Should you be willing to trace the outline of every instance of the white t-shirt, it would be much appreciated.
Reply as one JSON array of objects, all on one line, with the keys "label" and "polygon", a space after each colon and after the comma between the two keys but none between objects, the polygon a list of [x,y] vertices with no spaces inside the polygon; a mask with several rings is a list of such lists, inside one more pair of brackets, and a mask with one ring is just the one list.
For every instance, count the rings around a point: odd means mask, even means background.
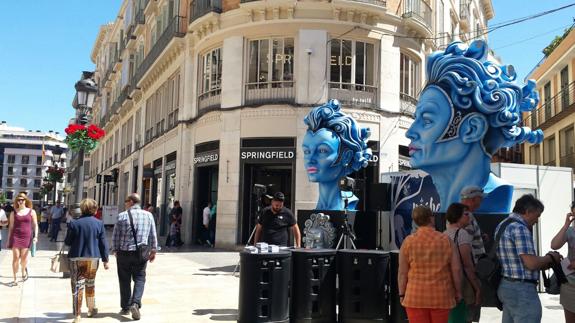
[{"label": "white t-shirt", "polygon": [[211,211],[209,206],[206,206],[203,210],[203,224],[204,226],[208,226],[210,221],[210,217]]},{"label": "white t-shirt", "polygon": [[[0,209],[0,223],[6,222],[8,221],[5,211],[2,209]],[[2,240],[1,229],[0,231],[0,240]],[[4,226],[1,224],[0,224],[0,225]]]}]

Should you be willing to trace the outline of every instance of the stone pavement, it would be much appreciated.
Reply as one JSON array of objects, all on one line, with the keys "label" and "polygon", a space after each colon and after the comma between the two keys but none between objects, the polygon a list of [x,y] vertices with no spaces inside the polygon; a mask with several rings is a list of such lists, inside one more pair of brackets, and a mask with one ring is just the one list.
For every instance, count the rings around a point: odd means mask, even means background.
[{"label": "stone pavement", "polygon": [[[232,276],[232,272],[239,258],[237,253],[200,249],[161,250],[155,262],[148,265],[146,287],[143,299],[142,318],[139,322],[203,322],[226,321],[235,322],[237,317],[239,278]],[[11,250],[1,250],[0,255],[0,322],[55,322],[72,322],[70,280],[61,278],[62,274],[50,273],[50,259],[62,243],[50,243],[45,235],[41,235],[37,256],[31,259],[29,269],[30,279],[13,288],[6,285],[11,281]],[[106,271],[101,264],[96,279],[96,302],[99,312],[97,318],[87,318],[85,304],[83,310],[83,322],[119,322],[131,321],[131,317],[119,315],[119,291],[116,272],[115,258],[110,259],[110,269]],[[543,306],[543,322],[564,322],[562,309],[557,296],[541,294]],[[501,322],[501,313],[496,309],[482,309],[482,322]],[[3,237],[7,239],[7,232],[3,229]],[[65,236],[61,231],[60,240]]]}]

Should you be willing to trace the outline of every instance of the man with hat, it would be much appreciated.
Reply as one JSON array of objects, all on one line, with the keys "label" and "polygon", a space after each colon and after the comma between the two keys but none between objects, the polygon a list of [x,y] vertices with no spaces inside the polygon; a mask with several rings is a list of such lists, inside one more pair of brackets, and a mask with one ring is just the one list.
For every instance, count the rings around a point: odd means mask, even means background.
[{"label": "man with hat", "polygon": [[[475,186],[467,186],[460,192],[461,203],[468,207],[470,220],[469,224],[465,229],[472,238],[471,244],[474,263],[475,265],[479,258],[486,253],[484,243],[484,235],[482,235],[481,230],[475,217],[472,213],[479,208],[484,198],[484,192],[482,188]],[[469,304],[467,306],[467,318],[466,322],[479,322],[480,317],[481,305]]]},{"label": "man with hat", "polygon": [[301,234],[292,211],[284,206],[285,195],[281,192],[276,192],[273,196],[271,203],[271,205],[263,209],[257,221],[254,242],[254,244],[260,242],[282,246],[288,246],[289,236],[288,231],[291,227],[294,237],[295,247],[298,248],[301,246]]}]

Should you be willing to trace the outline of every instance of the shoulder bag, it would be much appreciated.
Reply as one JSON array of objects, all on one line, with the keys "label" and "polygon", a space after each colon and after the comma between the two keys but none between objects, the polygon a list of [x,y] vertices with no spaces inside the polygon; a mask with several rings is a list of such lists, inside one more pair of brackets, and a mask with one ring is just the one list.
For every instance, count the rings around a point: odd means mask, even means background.
[{"label": "shoulder bag", "polygon": [[59,272],[65,273],[70,272],[70,267],[69,260],[66,254],[65,255],[63,251],[64,247],[64,243],[60,250],[56,255],[51,258],[51,266],[50,270],[55,273],[61,273]]},{"label": "shoulder bag", "polygon": [[481,282],[482,286],[483,303],[482,306],[487,307],[496,307],[502,311],[502,304],[497,295],[497,290],[502,278],[502,271],[501,264],[496,253],[499,242],[502,235],[505,231],[508,225],[514,222],[519,222],[516,220],[508,217],[501,225],[499,231],[497,231],[495,239],[490,251],[479,259],[476,265],[476,273]]},{"label": "shoulder bag", "polygon": [[132,232],[136,247],[136,253],[140,262],[143,263],[148,261],[151,253],[151,247],[146,244],[138,245],[137,237],[132,215],[129,209],[128,209],[127,213],[128,212],[130,224],[132,231]]},{"label": "shoulder bag", "polygon": [[545,292],[552,295],[559,295],[560,293],[561,285],[568,282],[565,274],[563,270],[560,262],[556,262],[553,257],[553,261],[551,267],[553,273],[549,278],[547,275],[545,270],[541,270],[545,289]]},{"label": "shoulder bag", "polygon": [[464,300],[467,305],[475,303],[475,292],[471,283],[469,279],[466,274],[460,249],[458,243],[458,236],[461,228],[456,231],[456,232],[453,240],[458,251],[463,277],[462,295]]}]

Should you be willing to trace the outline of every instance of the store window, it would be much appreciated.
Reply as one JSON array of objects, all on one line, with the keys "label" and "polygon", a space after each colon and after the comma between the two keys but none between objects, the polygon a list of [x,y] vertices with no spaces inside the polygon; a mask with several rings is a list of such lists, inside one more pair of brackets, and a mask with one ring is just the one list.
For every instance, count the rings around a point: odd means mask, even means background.
[{"label": "store window", "polygon": [[375,46],[369,43],[351,40],[335,39],[331,39],[329,49],[329,62],[330,74],[329,78],[330,98],[334,98],[347,105],[371,106],[376,105],[376,97],[377,89],[375,85],[375,73],[376,69]]},{"label": "store window", "polygon": [[411,56],[401,53],[400,56],[400,94],[403,99],[410,99],[416,101],[416,99],[419,94],[421,81],[420,70],[420,65],[419,61],[415,60]]},{"label": "store window", "polygon": [[294,48],[294,38],[273,38],[271,39],[251,40],[249,43],[249,62],[248,83],[256,88],[269,87],[293,87]]},{"label": "store window", "polygon": [[217,48],[208,52],[202,56],[201,67],[202,65],[202,79],[199,98],[199,108],[200,110],[212,107],[219,106],[220,102],[222,70],[222,48]]}]

